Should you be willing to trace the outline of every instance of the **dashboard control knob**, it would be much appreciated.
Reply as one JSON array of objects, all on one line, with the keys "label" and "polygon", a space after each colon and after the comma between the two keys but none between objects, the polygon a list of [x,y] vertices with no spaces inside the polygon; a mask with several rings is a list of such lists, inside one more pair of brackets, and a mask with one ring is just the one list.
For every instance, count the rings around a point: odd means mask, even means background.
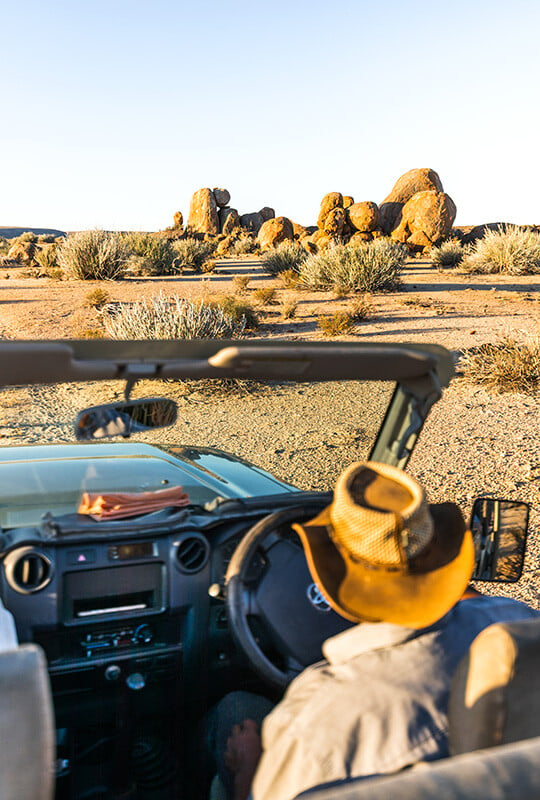
[{"label": "dashboard control knob", "polygon": [[151,628],[148,624],[142,624],[135,629],[133,636],[133,642],[140,644],[148,644],[153,641],[154,636],[153,632]]},{"label": "dashboard control knob", "polygon": [[128,688],[134,691],[138,691],[144,688],[146,684],[146,680],[144,676],[140,673],[133,673],[128,676],[126,680],[126,684]]},{"label": "dashboard control knob", "polygon": [[105,678],[109,681],[116,681],[120,678],[121,674],[121,669],[117,664],[113,664],[108,666],[105,670]]},{"label": "dashboard control knob", "polygon": [[221,584],[217,583],[213,583],[208,589],[208,595],[213,598],[217,599],[223,597]]}]

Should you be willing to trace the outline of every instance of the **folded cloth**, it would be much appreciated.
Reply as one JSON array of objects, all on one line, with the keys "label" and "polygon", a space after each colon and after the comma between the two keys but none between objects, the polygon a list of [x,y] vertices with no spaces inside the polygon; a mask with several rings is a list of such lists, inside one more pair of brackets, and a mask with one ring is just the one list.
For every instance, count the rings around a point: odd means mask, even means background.
[{"label": "folded cloth", "polygon": [[106,493],[84,493],[78,509],[78,514],[86,514],[98,521],[104,519],[119,519],[137,515],[144,514],[170,507],[186,507],[189,503],[189,497],[180,486],[160,490],[144,492]]}]

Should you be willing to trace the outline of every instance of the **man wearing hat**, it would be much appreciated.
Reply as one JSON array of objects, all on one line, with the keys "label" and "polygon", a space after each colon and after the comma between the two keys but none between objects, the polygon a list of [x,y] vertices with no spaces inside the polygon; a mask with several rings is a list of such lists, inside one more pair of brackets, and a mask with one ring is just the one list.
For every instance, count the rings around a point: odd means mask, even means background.
[{"label": "man wearing hat", "polygon": [[291,683],[282,701],[265,718],[260,742],[254,714],[244,713],[228,738],[224,759],[231,773],[233,800],[245,800],[251,790],[252,800],[290,800],[308,788],[338,780],[395,772],[418,762],[447,757],[448,695],[454,669],[478,633],[491,624],[531,618],[538,615],[524,604],[507,598],[483,596],[467,588],[474,568],[474,545],[457,504],[428,505],[423,488],[405,472],[385,464],[366,462],[353,464],[338,478],[332,504],[308,523],[294,526],[302,539],[311,575],[330,604],[339,614],[359,624],[323,643],[324,660],[306,669]]}]

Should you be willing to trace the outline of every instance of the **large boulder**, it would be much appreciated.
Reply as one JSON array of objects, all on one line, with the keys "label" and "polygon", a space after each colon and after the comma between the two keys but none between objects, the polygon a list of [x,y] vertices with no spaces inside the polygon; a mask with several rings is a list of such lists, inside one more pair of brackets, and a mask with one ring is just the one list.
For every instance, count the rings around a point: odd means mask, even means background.
[{"label": "large boulder", "polygon": [[286,217],[282,216],[265,221],[262,225],[257,236],[257,240],[263,250],[276,246],[282,242],[287,241],[292,241],[294,237],[293,223]]},{"label": "large boulder", "polygon": [[270,207],[263,207],[259,212],[264,222],[265,222],[271,219],[275,218],[276,214],[274,209]]},{"label": "large boulder", "polygon": [[174,213],[174,226],[172,226],[176,229],[181,229],[183,226],[183,217],[182,212],[178,211]]},{"label": "large boulder", "polygon": [[326,218],[331,211],[336,208],[343,208],[343,197],[341,193],[337,192],[330,192],[324,196],[321,202],[317,225],[319,229],[324,229],[324,223]]},{"label": "large boulder", "polygon": [[354,204],[354,199],[352,196],[348,196],[344,195],[343,198],[343,208],[347,209],[348,208]]},{"label": "large boulder", "polygon": [[219,208],[219,214],[220,228],[222,233],[228,235],[236,229],[240,227],[240,218],[236,209],[229,207]]},{"label": "large boulder", "polygon": [[228,190],[220,188],[214,188],[213,193],[218,207],[223,208],[227,206],[230,201],[230,194]]},{"label": "large boulder", "polygon": [[255,212],[253,213],[243,214],[240,218],[241,226],[251,233],[257,234],[264,222],[263,218],[259,212]]},{"label": "large boulder", "polygon": [[399,215],[403,207],[416,193],[433,190],[437,192],[443,192],[442,183],[437,173],[429,168],[411,169],[398,179],[389,195],[385,199],[380,206],[381,222],[381,227],[384,233],[388,234],[396,227]]},{"label": "large boulder", "polygon": [[213,192],[208,188],[202,188],[194,193],[191,201],[188,221],[187,226],[189,232],[193,233],[212,234],[216,234],[220,232],[218,209],[216,201]]},{"label": "large boulder", "polygon": [[376,229],[379,225],[380,215],[378,207],[374,202],[368,201],[355,203],[347,208],[346,214],[350,226],[354,231],[365,232],[370,232]]},{"label": "large boulder", "polygon": [[293,228],[294,238],[298,240],[302,239],[310,235],[311,231],[306,227],[300,224],[293,222]]},{"label": "large boulder", "polygon": [[456,207],[450,196],[443,192],[429,190],[416,193],[403,207],[397,225],[391,234],[392,238],[409,245],[413,249],[425,249],[437,244],[449,235],[456,215]]},{"label": "large boulder", "polygon": [[323,231],[330,236],[334,237],[341,236],[344,231],[346,221],[345,210],[341,207],[335,207],[330,210],[324,219],[322,226],[321,225]]}]

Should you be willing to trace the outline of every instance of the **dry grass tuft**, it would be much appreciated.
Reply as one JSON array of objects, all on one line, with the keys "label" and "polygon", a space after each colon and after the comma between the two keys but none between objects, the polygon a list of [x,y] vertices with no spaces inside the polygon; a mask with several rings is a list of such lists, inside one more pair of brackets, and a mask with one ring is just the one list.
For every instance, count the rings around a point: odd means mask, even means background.
[{"label": "dry grass tuft", "polygon": [[271,304],[274,300],[276,291],[274,287],[263,287],[253,291],[252,296],[255,301],[262,306]]},{"label": "dry grass tuft", "polygon": [[444,242],[438,247],[432,248],[429,255],[435,266],[444,268],[447,267],[453,268],[460,264],[466,252],[461,242],[457,239],[453,238]]},{"label": "dry grass tuft", "polygon": [[252,305],[246,301],[242,301],[233,295],[223,295],[207,300],[208,304],[220,309],[234,320],[238,324],[242,323],[245,327],[245,330],[255,330],[259,325],[259,319],[257,314]]},{"label": "dry grass tuft", "polygon": [[299,283],[300,277],[299,273],[294,269],[290,268],[285,270],[279,274],[279,278],[281,282],[286,288],[290,288],[295,289],[301,288],[301,284]]},{"label": "dry grass tuft", "polygon": [[353,246],[337,244],[316,255],[309,256],[300,268],[300,279],[305,286],[317,290],[333,290],[341,294],[353,292],[382,291],[396,289],[400,284],[400,275],[407,253],[406,248],[401,244],[386,238],[381,238],[368,243]]},{"label": "dry grass tuft", "polygon": [[246,275],[235,275],[232,280],[233,290],[237,293],[241,293],[245,291],[250,281],[250,276]]},{"label": "dry grass tuft", "polygon": [[499,393],[508,392],[519,392],[530,393],[540,389],[540,337],[538,336],[525,343],[518,342],[510,337],[506,337],[496,343],[486,343],[466,351],[463,356],[461,362],[464,376],[472,382],[483,385],[489,390]]},{"label": "dry grass tuft", "polygon": [[295,318],[298,307],[298,301],[293,299],[289,299],[283,304],[282,313],[282,319],[290,319]]},{"label": "dry grass tuft", "polygon": [[90,308],[100,309],[110,301],[110,296],[108,292],[100,287],[97,287],[90,291],[85,297],[84,306]]},{"label": "dry grass tuft", "polygon": [[334,337],[350,333],[355,328],[355,317],[352,311],[342,310],[330,315],[320,315],[317,319],[317,326],[325,336]]},{"label": "dry grass tuft", "polygon": [[57,250],[57,259],[58,265],[68,277],[83,280],[116,280],[122,278],[125,272],[129,252],[122,235],[117,233],[110,233],[97,229],[77,232],[67,237],[59,246]]},{"label": "dry grass tuft", "polygon": [[297,242],[286,241],[279,244],[276,248],[264,253],[261,266],[267,272],[272,275],[276,276],[286,271],[291,270],[299,273],[301,266],[307,258],[307,253],[303,246]]}]

